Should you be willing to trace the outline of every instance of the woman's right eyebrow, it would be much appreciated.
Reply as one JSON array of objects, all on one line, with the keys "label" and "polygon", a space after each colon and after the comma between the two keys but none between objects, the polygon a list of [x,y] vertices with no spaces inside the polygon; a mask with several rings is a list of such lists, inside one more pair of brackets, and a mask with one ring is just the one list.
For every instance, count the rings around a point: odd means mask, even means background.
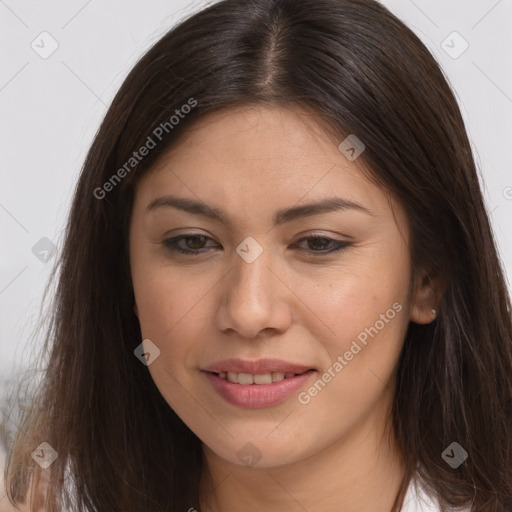
[{"label": "woman's right eyebrow", "polygon": [[[356,210],[374,217],[378,217],[378,215],[365,206],[351,200],[338,197],[330,197],[319,201],[278,210],[273,217],[273,224],[276,226],[301,218],[342,210]],[[146,208],[146,212],[149,213],[161,208],[172,208],[181,210],[191,214],[201,216],[221,222],[227,225],[231,225],[231,220],[226,212],[218,207],[196,199],[166,195],[152,200]]]}]

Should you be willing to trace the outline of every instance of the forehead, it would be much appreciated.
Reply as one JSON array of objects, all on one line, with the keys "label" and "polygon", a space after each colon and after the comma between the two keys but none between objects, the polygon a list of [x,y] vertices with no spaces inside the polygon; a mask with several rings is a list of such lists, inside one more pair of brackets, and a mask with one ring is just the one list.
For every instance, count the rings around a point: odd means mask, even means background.
[{"label": "forehead", "polygon": [[304,110],[261,106],[248,106],[231,108],[208,114],[188,128],[176,146],[161,158],[157,165],[142,179],[137,188],[137,203],[147,205],[158,196],[166,193],[198,198],[220,205],[225,209],[240,213],[268,208],[275,210],[282,206],[302,202],[306,203],[335,196],[363,204],[382,215],[390,209],[389,196],[379,187],[370,181],[363,171],[362,159],[349,160],[340,152],[338,141],[320,125],[315,114]]},{"label": "forehead", "polygon": [[343,157],[338,147],[340,142],[320,125],[320,117],[316,113],[299,108],[288,108],[265,106],[240,106],[226,109],[208,114],[187,129],[176,146],[168,152],[160,164],[187,159],[199,160],[208,162],[208,167],[215,167],[218,172],[232,163],[235,168],[229,169],[229,174],[237,173],[247,175],[243,168],[238,168],[240,162],[252,169],[263,170],[268,167],[273,170],[273,176],[279,177],[280,173],[275,172],[277,167],[287,170],[286,162],[290,162],[298,172],[306,169],[296,164],[304,159],[310,167],[317,167],[330,161],[331,165],[340,165],[359,174],[360,166],[357,161],[351,162]]}]

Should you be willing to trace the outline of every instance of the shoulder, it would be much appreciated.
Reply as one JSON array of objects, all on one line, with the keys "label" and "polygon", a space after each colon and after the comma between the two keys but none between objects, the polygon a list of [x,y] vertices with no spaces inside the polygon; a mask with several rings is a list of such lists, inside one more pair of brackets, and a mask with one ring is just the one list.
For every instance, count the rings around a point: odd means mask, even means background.
[{"label": "shoulder", "polygon": [[[429,497],[419,480],[413,478],[410,483],[402,507],[401,512],[442,512],[438,502]],[[453,512],[471,512],[469,508],[464,508],[462,509],[449,509]]]}]

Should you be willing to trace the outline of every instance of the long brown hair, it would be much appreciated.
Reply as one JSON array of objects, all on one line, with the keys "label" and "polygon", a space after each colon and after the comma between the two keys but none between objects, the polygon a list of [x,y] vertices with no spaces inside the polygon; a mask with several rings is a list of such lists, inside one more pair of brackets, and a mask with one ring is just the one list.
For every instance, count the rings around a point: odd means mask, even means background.
[{"label": "long brown hair", "polygon": [[[371,0],[223,0],[184,20],[155,44],[132,69],[113,101],[89,151],[76,188],[58,266],[58,280],[46,342],[48,369],[16,436],[5,473],[9,500],[22,502],[39,470],[29,454],[42,442],[48,442],[59,455],[51,467],[47,510],[58,510],[58,502],[70,511],[175,511],[199,508],[199,481],[203,465],[201,443],[163,399],[146,368],[133,354],[141,339],[129,269],[128,230],[136,183],[179,139],[179,134],[206,113],[247,104],[300,105],[310,110],[339,141],[353,133],[367,146],[361,157],[371,172],[371,178],[398,198],[410,220],[413,270],[427,269],[447,280],[437,319],[427,326],[410,323],[398,365],[397,386],[392,414],[394,431],[406,465],[406,478],[393,508],[398,511],[410,478],[415,474],[443,507],[467,505],[480,512],[512,511],[512,333],[510,301],[466,131],[457,102],[438,64],[415,34],[378,2]],[[455,470],[440,455],[454,441],[468,452],[467,460]],[[134,163],[131,156],[150,139],[156,143],[148,155]]]}]

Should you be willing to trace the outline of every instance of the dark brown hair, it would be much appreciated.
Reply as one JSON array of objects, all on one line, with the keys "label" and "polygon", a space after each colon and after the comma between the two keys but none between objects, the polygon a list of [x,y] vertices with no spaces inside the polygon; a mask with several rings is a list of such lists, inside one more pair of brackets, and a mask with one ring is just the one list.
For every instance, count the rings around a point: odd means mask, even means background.
[{"label": "dark brown hair", "polygon": [[[128,230],[136,183],[179,139],[179,134],[204,114],[239,105],[262,104],[283,107],[298,105],[310,110],[339,141],[354,133],[367,147],[361,156],[374,181],[398,198],[410,221],[413,271],[427,270],[447,280],[437,319],[429,325],[410,323],[398,365],[397,384],[392,416],[394,431],[408,471],[394,508],[398,511],[407,485],[415,471],[442,506],[471,504],[475,512],[503,512],[512,510],[512,334],[510,301],[469,143],[457,102],[438,64],[415,34],[378,2],[371,0],[223,0],[184,20],[165,35],[139,61],[122,84],[90,148],[76,188],[58,266],[58,282],[45,348],[48,369],[16,436],[6,473],[9,500],[21,502],[38,473],[30,453],[44,440],[60,454],[52,466],[47,511],[58,510],[57,503],[72,511],[149,512],[199,509],[199,480],[203,465],[201,443],[163,399],[147,370],[133,354],[141,339],[129,269]],[[162,124],[167,127],[155,147],[133,169],[125,164]],[[440,455],[454,440],[467,450],[469,458],[454,471]],[[176,123],[169,121],[183,105],[197,104]],[[111,178],[124,167],[121,180]]]}]

